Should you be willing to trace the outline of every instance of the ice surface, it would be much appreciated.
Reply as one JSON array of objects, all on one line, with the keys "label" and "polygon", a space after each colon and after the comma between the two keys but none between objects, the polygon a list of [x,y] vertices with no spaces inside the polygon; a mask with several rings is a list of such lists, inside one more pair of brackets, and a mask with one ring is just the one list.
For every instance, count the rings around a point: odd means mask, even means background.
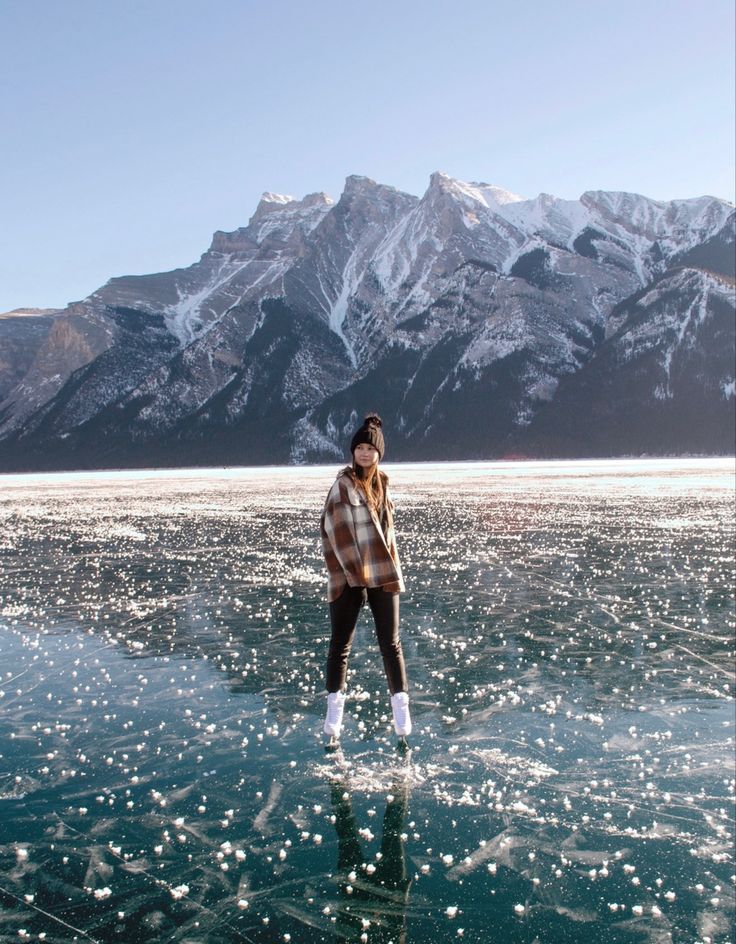
[{"label": "ice surface", "polygon": [[545,942],[727,942],[734,917],[733,461],[692,459],[591,462],[431,464],[388,467],[397,508],[397,533],[407,581],[401,616],[415,727],[408,754],[397,751],[386,688],[370,623],[363,617],[355,642],[342,748],[327,754],[322,738],[322,673],[328,633],[317,519],[336,467],[5,476],[0,481],[0,940],[238,942]]}]

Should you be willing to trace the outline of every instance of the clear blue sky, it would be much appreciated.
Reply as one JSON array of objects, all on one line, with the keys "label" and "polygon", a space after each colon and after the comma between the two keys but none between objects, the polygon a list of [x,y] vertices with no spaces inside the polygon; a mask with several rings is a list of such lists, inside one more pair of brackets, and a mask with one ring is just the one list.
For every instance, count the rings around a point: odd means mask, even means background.
[{"label": "clear blue sky", "polygon": [[498,185],[532,198],[542,191],[574,199],[587,189],[630,190],[661,200],[710,194],[734,200],[734,0],[370,0],[113,0],[0,0],[0,208],[0,312],[19,306],[59,307],[87,295],[113,275],[161,271],[190,264],[208,247],[212,231],[245,225],[264,189],[298,196],[323,189],[337,199],[347,174],[363,174],[419,196],[433,170]]}]

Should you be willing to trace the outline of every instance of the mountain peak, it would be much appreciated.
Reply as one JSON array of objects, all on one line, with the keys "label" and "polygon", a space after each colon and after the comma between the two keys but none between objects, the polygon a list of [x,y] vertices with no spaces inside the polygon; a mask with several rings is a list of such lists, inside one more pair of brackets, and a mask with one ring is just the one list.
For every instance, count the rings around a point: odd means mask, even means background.
[{"label": "mountain peak", "polygon": [[334,201],[326,193],[320,192],[312,193],[299,200],[292,196],[268,192],[264,192],[253,215],[249,221],[249,225],[257,224],[268,218],[285,213],[291,215],[302,210],[309,211],[316,207],[330,207]]},{"label": "mountain peak", "polygon": [[428,193],[435,192],[448,193],[453,194],[457,188],[458,181],[446,173],[441,171],[435,171],[430,176]]},{"label": "mountain peak", "polygon": [[340,198],[339,205],[342,209],[348,209],[354,206],[372,207],[371,213],[376,212],[380,214],[383,208],[392,207],[391,214],[399,206],[411,207],[417,202],[417,198],[400,190],[395,187],[377,182],[369,177],[358,175],[350,175],[346,179],[344,188]]},{"label": "mountain peak", "polygon": [[436,171],[430,177],[429,192],[436,191],[447,193],[456,198],[465,201],[470,200],[491,208],[513,203],[525,201],[526,198],[498,186],[482,182],[465,182],[440,171]]},{"label": "mountain peak", "polygon": [[361,188],[366,186],[370,188],[377,186],[377,182],[368,176],[356,174],[347,175],[345,185],[346,189],[356,187]]},{"label": "mountain peak", "polygon": [[296,201],[296,198],[290,195],[279,194],[267,191],[262,193],[261,201],[266,203],[281,204],[285,204]]},{"label": "mountain peak", "polygon": [[251,221],[262,218],[264,215],[281,210],[286,206],[296,202],[296,198],[292,196],[268,192],[264,192],[261,197]]},{"label": "mountain peak", "polygon": [[304,208],[316,206],[330,206],[334,204],[334,199],[324,192],[315,192],[307,195],[299,202]]},{"label": "mountain peak", "polygon": [[366,176],[358,175],[349,175],[346,179],[342,197],[343,195],[348,197],[361,194],[372,194],[378,192],[391,191],[395,191],[395,188],[380,183]]},{"label": "mountain peak", "polygon": [[[481,183],[472,183],[470,186],[482,192],[486,200],[490,206],[491,201],[499,205],[503,205],[520,202],[524,202],[527,198],[493,184]],[[540,196],[550,196],[544,194]]]}]

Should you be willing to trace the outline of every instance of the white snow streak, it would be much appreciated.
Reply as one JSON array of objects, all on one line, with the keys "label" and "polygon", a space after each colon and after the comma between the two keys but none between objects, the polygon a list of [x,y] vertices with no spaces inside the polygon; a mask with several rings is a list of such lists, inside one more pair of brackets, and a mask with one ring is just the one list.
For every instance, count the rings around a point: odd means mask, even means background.
[{"label": "white snow streak", "polygon": [[343,327],[347,314],[349,302],[356,290],[363,272],[358,273],[360,256],[357,247],[351,255],[345,267],[342,286],[339,295],[331,305],[328,313],[330,329],[340,337],[347,351],[353,368],[357,366],[357,359],[353,347],[344,332]]}]

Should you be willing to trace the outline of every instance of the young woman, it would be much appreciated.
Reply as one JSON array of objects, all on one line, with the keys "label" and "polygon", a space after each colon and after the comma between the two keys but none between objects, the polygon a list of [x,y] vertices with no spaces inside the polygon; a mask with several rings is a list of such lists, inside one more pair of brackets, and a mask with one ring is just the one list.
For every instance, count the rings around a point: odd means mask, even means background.
[{"label": "young woman", "polygon": [[402,738],[411,732],[407,678],[399,632],[399,593],[405,589],[396,546],[393,524],[393,506],[388,493],[388,477],[377,467],[384,454],[384,438],[380,416],[369,413],[351,440],[352,463],[339,473],[327,497],[320,524],[324,554],[328,572],[328,598],[332,633],[327,661],[326,682],[328,701],[324,732],[332,737],[339,737],[342,725],[348,659],[360,610],[366,601],[371,609],[390,692],[395,731]]}]

